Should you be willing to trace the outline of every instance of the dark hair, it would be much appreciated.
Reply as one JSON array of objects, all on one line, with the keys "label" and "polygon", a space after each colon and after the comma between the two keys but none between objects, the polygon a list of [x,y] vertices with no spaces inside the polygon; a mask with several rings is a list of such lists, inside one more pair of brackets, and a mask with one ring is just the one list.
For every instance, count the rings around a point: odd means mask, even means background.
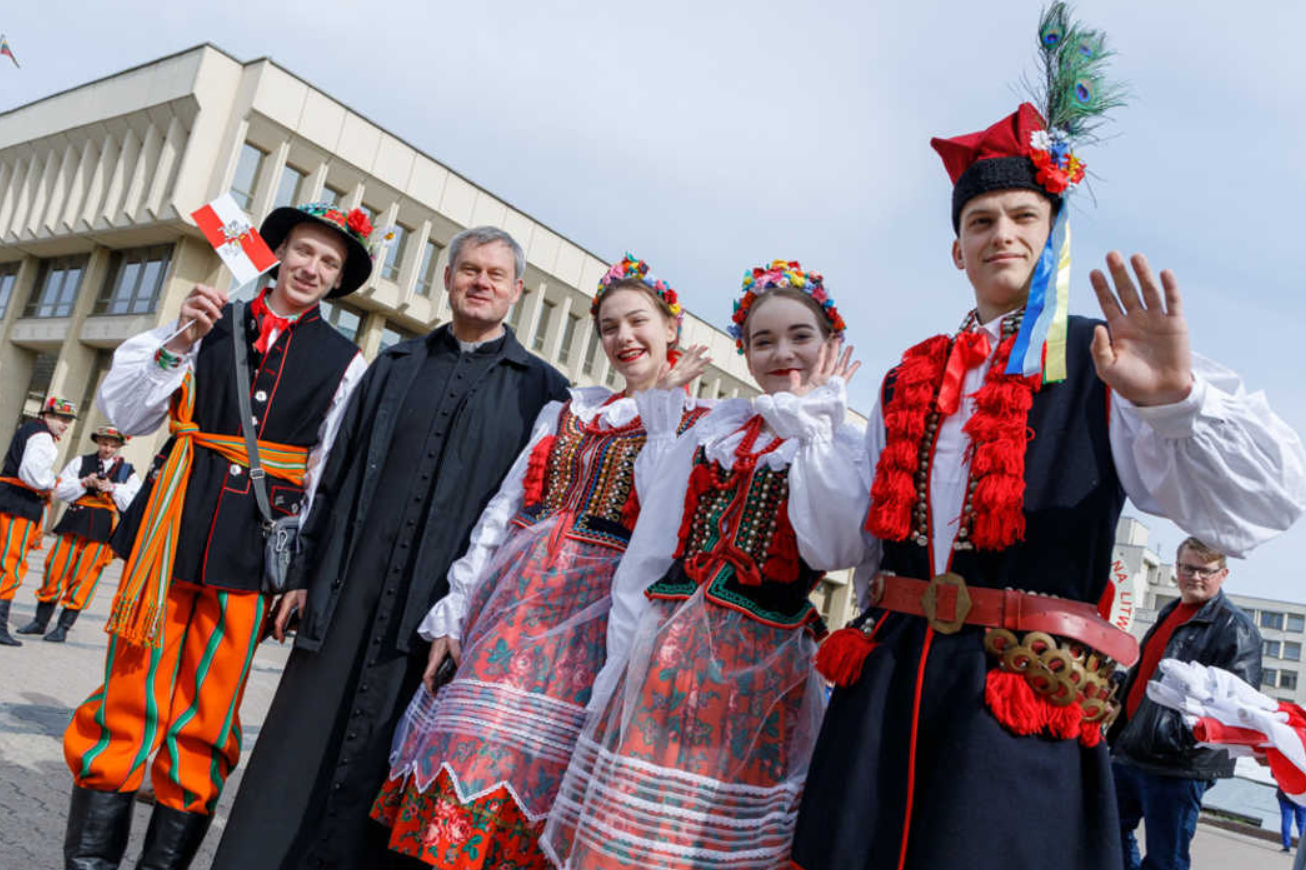
[{"label": "dark hair", "polygon": [[767,300],[778,297],[798,301],[808,308],[814,315],[823,339],[828,339],[834,331],[830,318],[825,309],[807,293],[800,289],[792,287],[778,287],[769,290],[757,297],[749,309],[742,326],[742,342],[746,350],[750,345],[751,337],[749,326],[753,317]]}]

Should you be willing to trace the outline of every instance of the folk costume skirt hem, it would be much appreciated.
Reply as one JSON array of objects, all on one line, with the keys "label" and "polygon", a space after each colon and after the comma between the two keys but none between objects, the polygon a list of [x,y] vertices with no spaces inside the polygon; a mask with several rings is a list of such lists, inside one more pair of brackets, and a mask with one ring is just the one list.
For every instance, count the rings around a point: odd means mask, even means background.
[{"label": "folk costume skirt hem", "polygon": [[557,867],[593,870],[785,870],[805,776],[824,705],[824,689],[813,668],[815,642],[804,629],[779,629],[708,601],[701,588],[687,600],[655,600],[640,622],[625,671],[613,694],[586,726],[548,821],[541,846]]}]

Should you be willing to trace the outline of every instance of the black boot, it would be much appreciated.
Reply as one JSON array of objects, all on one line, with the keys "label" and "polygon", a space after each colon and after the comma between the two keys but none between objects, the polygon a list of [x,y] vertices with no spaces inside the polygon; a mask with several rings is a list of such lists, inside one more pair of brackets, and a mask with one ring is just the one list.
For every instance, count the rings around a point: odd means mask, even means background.
[{"label": "black boot", "polygon": [[210,815],[187,812],[164,806],[156,803],[145,838],[142,855],[135,870],[186,870],[200,847],[212,819]]},{"label": "black boot", "polygon": [[68,632],[77,620],[80,611],[70,609],[65,607],[60,614],[56,627],[42,639],[45,641],[60,643],[65,641]]},{"label": "black boot", "polygon": [[65,870],[116,870],[127,847],[134,805],[133,792],[104,792],[74,786],[70,804],[64,846]]},{"label": "black boot", "polygon": [[45,632],[56,605],[55,601],[46,602],[38,601],[35,616],[31,622],[17,629],[17,634],[41,634]]},{"label": "black boot", "polygon": [[8,623],[11,605],[11,600],[0,601],[0,645],[15,646],[22,646],[21,642],[10,635],[8,628]]}]

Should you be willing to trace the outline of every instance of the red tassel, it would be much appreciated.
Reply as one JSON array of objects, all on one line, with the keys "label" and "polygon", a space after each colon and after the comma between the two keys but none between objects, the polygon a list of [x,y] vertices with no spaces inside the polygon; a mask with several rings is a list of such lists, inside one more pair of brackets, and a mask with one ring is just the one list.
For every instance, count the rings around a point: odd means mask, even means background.
[{"label": "red tassel", "polygon": [[1047,725],[1048,730],[1051,735],[1060,739],[1073,739],[1082,737],[1083,709],[1076,701],[1061,708],[1045,702],[1048,706]]},{"label": "red tassel", "polygon": [[540,503],[543,497],[549,455],[556,439],[552,434],[540,439],[532,450],[523,483],[524,495],[524,505],[528,507]]},{"label": "red tassel", "polygon": [[1046,702],[1037,697],[1022,675],[994,668],[987,673],[985,693],[986,704],[1000,724],[1014,733],[1021,735],[1031,735],[1040,733],[1047,721]]},{"label": "red tassel", "polygon": [[815,666],[819,673],[831,682],[841,687],[849,687],[855,684],[861,676],[865,660],[878,644],[859,628],[847,627],[835,632],[825,639],[818,650],[815,659]]},{"label": "red tassel", "polygon": [[623,506],[621,514],[621,523],[628,529],[633,530],[639,515],[640,509],[640,504],[637,491],[633,485],[632,485],[628,496]]},{"label": "red tassel", "polygon": [[762,567],[762,572],[768,579],[779,582],[792,582],[798,579],[800,555],[798,549],[796,535],[788,518],[787,509],[788,503],[786,498],[779,503],[776,516],[776,528],[767,551],[768,558]]},{"label": "red tassel", "polygon": [[1082,722],[1079,738],[1081,745],[1087,748],[1091,748],[1097,745],[1102,739],[1102,728],[1100,723],[1094,723]]}]

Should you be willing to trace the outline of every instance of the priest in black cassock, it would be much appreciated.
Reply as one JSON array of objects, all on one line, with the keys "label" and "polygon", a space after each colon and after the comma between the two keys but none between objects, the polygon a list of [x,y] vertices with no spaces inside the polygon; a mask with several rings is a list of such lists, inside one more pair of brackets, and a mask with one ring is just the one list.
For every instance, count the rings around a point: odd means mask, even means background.
[{"label": "priest in black cassock", "polygon": [[430,647],[416,632],[428,609],[448,592],[446,570],[463,551],[472,527],[529,437],[534,419],[547,401],[567,398],[567,378],[525,350],[502,321],[521,294],[525,259],[521,247],[502,230],[481,226],[454,236],[444,279],[454,318],[428,335],[390,347],[377,358],[354,393],[303,529],[288,592],[277,609],[276,636],[282,637],[293,608],[303,614],[292,653],[232,809],[213,866],[214,870],[274,870],[403,866],[407,860],[386,849],[388,831],[368,817],[369,807],[388,773],[390,741],[397,722],[421,680]]}]

